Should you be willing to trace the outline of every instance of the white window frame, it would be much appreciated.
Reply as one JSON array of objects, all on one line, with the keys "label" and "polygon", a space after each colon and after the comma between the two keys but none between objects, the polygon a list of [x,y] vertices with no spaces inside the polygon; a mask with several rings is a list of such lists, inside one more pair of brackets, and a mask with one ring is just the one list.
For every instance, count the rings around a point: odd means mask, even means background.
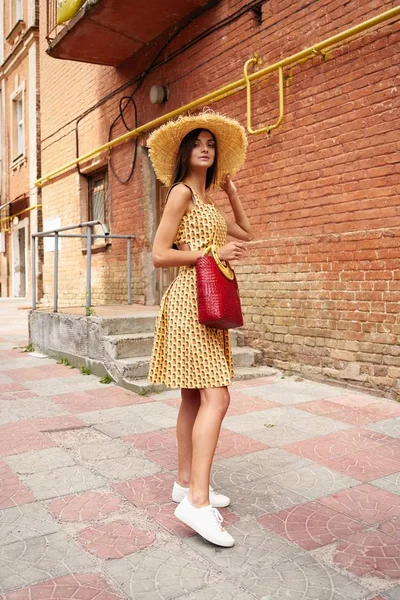
[{"label": "white window frame", "polygon": [[10,19],[11,29],[19,22],[17,21],[23,20],[23,0],[10,0]]},{"label": "white window frame", "polygon": [[[11,107],[10,106],[11,114],[11,159],[12,165],[21,161],[26,157],[26,134],[25,111],[25,81],[10,95]],[[18,106],[21,105],[21,114],[19,119],[18,117]]]}]

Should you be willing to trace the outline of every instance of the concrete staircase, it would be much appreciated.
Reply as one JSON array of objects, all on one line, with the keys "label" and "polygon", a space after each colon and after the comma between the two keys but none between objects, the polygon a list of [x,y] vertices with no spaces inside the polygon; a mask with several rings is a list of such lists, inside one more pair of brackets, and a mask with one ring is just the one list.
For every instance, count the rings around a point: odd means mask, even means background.
[{"label": "concrete staircase", "polygon": [[[103,348],[104,364],[111,377],[120,385],[142,395],[163,391],[165,386],[149,383],[146,378],[148,373],[154,336],[155,317],[154,313],[143,313],[133,317],[101,318],[101,344]],[[235,369],[235,380],[267,376],[274,374],[277,370],[261,365],[262,353],[244,345],[244,336],[240,330],[231,330],[232,349]]]}]

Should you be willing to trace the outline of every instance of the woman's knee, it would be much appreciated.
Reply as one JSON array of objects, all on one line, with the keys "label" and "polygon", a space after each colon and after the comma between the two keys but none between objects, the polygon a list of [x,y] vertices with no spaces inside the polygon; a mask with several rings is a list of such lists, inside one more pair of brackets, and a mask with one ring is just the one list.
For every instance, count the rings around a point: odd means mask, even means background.
[{"label": "woman's knee", "polygon": [[217,408],[223,417],[226,413],[229,407],[230,403],[230,395],[227,387],[221,388],[210,388],[202,390],[201,399],[202,404],[210,404],[213,408]]}]

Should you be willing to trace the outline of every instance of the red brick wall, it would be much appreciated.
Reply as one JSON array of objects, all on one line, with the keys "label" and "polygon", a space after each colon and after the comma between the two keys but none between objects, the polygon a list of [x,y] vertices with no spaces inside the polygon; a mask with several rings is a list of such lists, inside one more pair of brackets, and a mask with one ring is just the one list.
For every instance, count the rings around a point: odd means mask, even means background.
[{"label": "red brick wall", "polygon": [[[397,24],[385,23],[333,49],[324,63],[319,57],[285,70],[285,117],[283,125],[269,136],[249,136],[249,157],[236,182],[256,235],[246,258],[238,268],[248,341],[264,351],[267,363],[316,377],[326,376],[380,390],[392,396],[400,391],[399,309],[400,305],[400,211],[397,197],[399,182],[398,85],[399,32]],[[257,50],[267,65],[396,6],[396,1],[374,0],[363,2],[269,0],[264,5],[261,25],[251,11],[209,36],[147,76],[136,96],[140,125],[242,76],[243,64]],[[74,123],[66,125],[100,98],[147,66],[163,40],[139,53],[131,63],[117,69],[57,61],[45,55],[42,32],[41,79],[43,138],[53,135],[43,145],[42,161],[44,174],[75,156]],[[137,233],[134,278],[135,301],[146,302],[145,287],[150,274],[143,266],[144,249],[150,250],[153,218],[148,166],[139,159],[130,185],[111,184],[111,225],[114,233]],[[125,292],[123,244],[113,244],[112,249],[94,257],[95,281],[94,297],[97,303],[123,301]],[[63,225],[80,219],[79,176],[69,173],[43,188],[44,216],[61,215]],[[107,140],[108,127],[116,115],[120,94],[86,117],[80,127],[81,153]],[[66,244],[62,254],[62,300],[67,303],[76,303],[77,294],[83,296],[83,256],[77,242]],[[246,6],[244,1],[222,1],[187,27],[164,51],[164,58],[205,30]],[[272,74],[269,80],[253,85],[253,127],[258,127],[277,119],[277,77]],[[211,106],[246,123],[245,95],[243,91]],[[153,83],[167,84],[171,95],[167,104],[162,107],[151,105],[147,96]],[[132,145],[121,146],[112,156],[119,173],[124,174],[129,165]],[[50,294],[51,256],[45,262],[45,285]],[[221,194],[216,195],[217,201],[227,206]]]}]

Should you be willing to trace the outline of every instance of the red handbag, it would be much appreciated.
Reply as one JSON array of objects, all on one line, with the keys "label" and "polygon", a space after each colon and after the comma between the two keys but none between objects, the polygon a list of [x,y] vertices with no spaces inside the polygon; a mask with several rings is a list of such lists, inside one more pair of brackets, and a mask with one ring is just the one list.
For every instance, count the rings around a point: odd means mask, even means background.
[{"label": "red handbag", "polygon": [[223,264],[220,260],[214,247],[212,246],[206,249],[204,255],[196,260],[197,287],[198,319],[200,323],[209,327],[221,329],[226,329],[239,327],[243,325],[243,320],[237,282],[234,272],[228,264]]}]

